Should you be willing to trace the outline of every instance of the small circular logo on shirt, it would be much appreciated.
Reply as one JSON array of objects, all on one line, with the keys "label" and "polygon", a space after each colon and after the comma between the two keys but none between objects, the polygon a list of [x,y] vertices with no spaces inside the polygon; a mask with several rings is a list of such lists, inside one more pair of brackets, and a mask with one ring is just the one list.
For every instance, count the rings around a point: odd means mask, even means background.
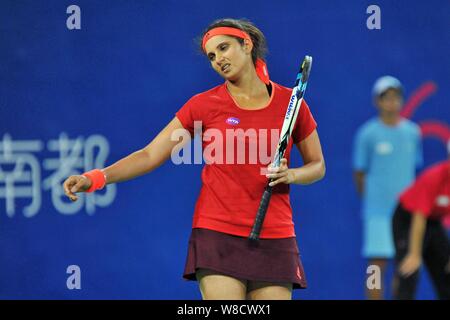
[{"label": "small circular logo on shirt", "polygon": [[241,122],[240,121],[238,118],[234,117],[228,117],[230,118],[226,119],[226,123],[230,124],[231,125],[237,125]]},{"label": "small circular logo on shirt", "polygon": [[379,142],[376,146],[375,148],[377,153],[381,155],[385,155],[390,154],[393,152],[393,145],[388,142]]},{"label": "small circular logo on shirt", "polygon": [[450,203],[450,200],[448,196],[444,195],[441,195],[436,198],[436,204],[439,206],[444,207],[448,207]]}]

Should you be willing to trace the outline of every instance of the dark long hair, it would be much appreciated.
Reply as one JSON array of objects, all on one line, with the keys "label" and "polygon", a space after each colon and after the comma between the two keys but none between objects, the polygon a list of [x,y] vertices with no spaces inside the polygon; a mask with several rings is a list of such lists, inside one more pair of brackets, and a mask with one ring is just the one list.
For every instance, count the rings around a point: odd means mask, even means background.
[{"label": "dark long hair", "polygon": [[[253,43],[252,56],[252,60],[255,65],[258,58],[265,60],[265,56],[267,52],[267,46],[265,37],[261,30],[256,27],[253,23],[246,19],[238,19],[226,18],[224,19],[220,19],[215,21],[208,26],[197,40],[199,46],[202,53],[203,53],[202,42],[203,36],[210,30],[217,27],[231,27],[239,29],[244,31],[249,34]],[[244,39],[237,37],[232,36],[242,45],[244,44]]]}]

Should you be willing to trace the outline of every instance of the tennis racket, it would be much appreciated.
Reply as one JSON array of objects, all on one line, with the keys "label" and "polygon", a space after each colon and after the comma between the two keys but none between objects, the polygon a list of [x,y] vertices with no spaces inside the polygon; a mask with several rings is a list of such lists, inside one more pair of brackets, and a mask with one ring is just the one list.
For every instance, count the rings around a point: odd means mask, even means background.
[{"label": "tennis racket", "polygon": [[[282,158],[283,158],[290,138],[302,103],[306,88],[311,68],[312,60],[312,56],[305,56],[298,73],[292,93],[289,102],[280,134],[280,138],[275,153],[273,164],[274,167],[278,167]],[[262,227],[270,201],[273,190],[273,187],[268,184],[273,180],[269,179],[262,196],[249,239],[253,241],[258,241]]]}]

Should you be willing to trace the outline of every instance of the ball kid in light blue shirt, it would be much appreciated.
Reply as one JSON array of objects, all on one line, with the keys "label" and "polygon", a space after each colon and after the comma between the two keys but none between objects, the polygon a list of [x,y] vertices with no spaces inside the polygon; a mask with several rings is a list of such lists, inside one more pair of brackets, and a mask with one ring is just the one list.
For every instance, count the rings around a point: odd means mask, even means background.
[{"label": "ball kid in light blue shirt", "polygon": [[363,256],[369,260],[369,265],[378,265],[383,272],[387,260],[393,257],[395,253],[392,234],[391,221],[399,195],[415,178],[417,168],[422,165],[422,154],[421,135],[419,126],[411,121],[400,116],[400,112],[403,102],[403,89],[401,84],[396,78],[389,76],[378,78],[374,86],[373,93],[375,103],[379,111],[379,116],[369,120],[358,129],[354,142],[353,159],[353,168],[357,189],[362,198],[363,243],[362,252]]}]

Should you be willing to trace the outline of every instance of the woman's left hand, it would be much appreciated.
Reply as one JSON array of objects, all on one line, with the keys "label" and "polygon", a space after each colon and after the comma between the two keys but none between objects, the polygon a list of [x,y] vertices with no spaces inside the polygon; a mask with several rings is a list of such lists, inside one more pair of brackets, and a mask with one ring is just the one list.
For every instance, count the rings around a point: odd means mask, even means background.
[{"label": "woman's left hand", "polygon": [[266,177],[273,180],[269,185],[273,187],[274,186],[280,183],[289,184],[293,182],[294,182],[294,174],[292,170],[288,168],[287,163],[287,159],[283,158],[280,162],[280,166],[278,167],[272,167],[271,163],[268,168],[268,172],[266,175]]}]

